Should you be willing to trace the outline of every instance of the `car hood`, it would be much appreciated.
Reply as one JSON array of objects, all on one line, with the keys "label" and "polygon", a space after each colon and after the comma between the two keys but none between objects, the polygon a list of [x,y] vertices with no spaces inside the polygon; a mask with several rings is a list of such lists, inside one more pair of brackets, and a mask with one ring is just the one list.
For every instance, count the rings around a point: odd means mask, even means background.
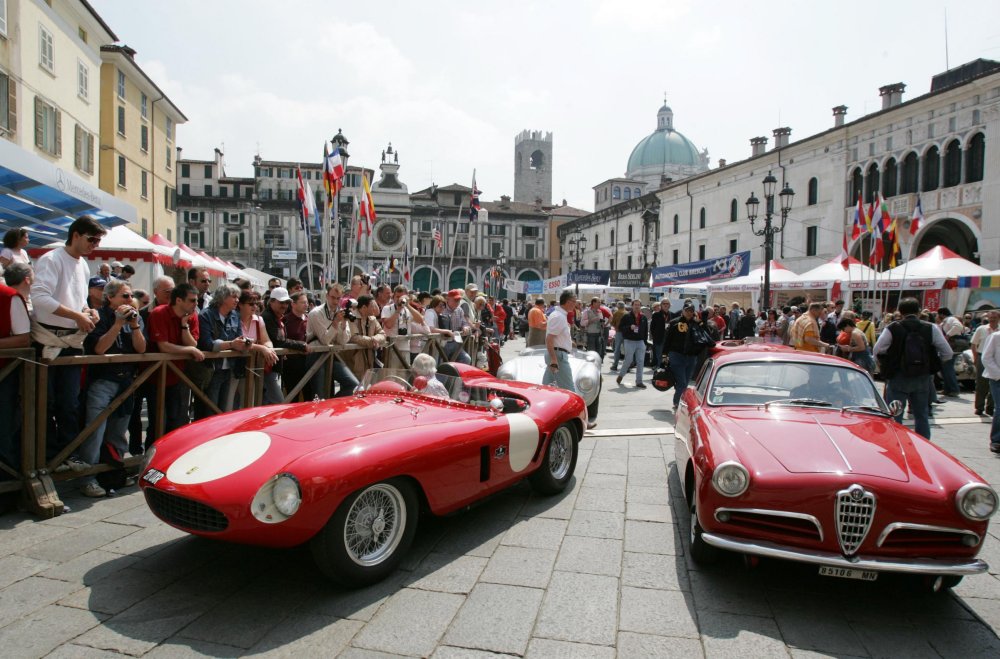
[{"label": "car hood", "polygon": [[910,480],[910,470],[904,445],[912,447],[912,443],[901,428],[888,419],[865,414],[842,413],[838,410],[797,409],[772,407],[768,412],[759,409],[723,411],[717,420],[729,437],[733,438],[738,448],[741,437],[756,442],[790,473],[828,473],[865,475],[905,482]]}]

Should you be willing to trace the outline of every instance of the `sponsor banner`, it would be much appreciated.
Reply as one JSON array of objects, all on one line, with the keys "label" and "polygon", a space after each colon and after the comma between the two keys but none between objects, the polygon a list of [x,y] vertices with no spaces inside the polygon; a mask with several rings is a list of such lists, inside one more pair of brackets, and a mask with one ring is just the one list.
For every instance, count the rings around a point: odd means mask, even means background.
[{"label": "sponsor banner", "polygon": [[568,284],[574,284],[607,285],[609,280],[610,274],[610,270],[584,270],[580,269],[568,274]]},{"label": "sponsor banner", "polygon": [[924,297],[924,307],[932,312],[936,312],[940,308],[942,291],[939,287],[935,289],[931,289],[925,290],[923,297]]},{"label": "sponsor banner", "polygon": [[544,280],[542,283],[542,287],[540,292],[551,294],[557,293],[563,290],[567,285],[567,275],[561,275],[561,276]]},{"label": "sponsor banner", "polygon": [[747,275],[750,269],[750,251],[744,251],[718,258],[692,262],[684,264],[658,267],[652,270],[652,285],[655,287],[724,280]]},{"label": "sponsor banner", "polygon": [[503,289],[509,292],[516,293],[526,293],[527,282],[516,280],[506,279],[503,283]]},{"label": "sponsor banner", "polygon": [[533,294],[537,295],[543,293],[543,280],[534,280],[532,281],[525,282],[525,288],[524,292],[527,294]]},{"label": "sponsor banner", "polygon": [[631,270],[619,270],[611,271],[610,280],[610,286],[616,287],[639,288],[649,287],[650,277],[649,271],[644,269],[633,269]]}]

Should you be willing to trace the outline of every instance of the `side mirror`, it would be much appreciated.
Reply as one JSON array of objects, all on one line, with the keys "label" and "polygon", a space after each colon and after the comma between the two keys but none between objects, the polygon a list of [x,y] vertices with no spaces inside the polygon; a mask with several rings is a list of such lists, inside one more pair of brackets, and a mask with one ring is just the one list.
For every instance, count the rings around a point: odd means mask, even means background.
[{"label": "side mirror", "polygon": [[899,400],[894,400],[890,402],[889,401],[888,406],[890,413],[894,417],[898,417],[904,410],[904,403]]}]

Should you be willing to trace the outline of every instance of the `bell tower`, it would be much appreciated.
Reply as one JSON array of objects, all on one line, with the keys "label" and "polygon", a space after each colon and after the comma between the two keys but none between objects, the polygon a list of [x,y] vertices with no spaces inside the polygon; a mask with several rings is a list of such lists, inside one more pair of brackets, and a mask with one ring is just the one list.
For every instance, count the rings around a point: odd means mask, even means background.
[{"label": "bell tower", "polygon": [[524,130],[515,137],[515,164],[514,201],[534,204],[540,200],[541,205],[550,206],[552,197],[552,170],[553,138],[551,132]]}]

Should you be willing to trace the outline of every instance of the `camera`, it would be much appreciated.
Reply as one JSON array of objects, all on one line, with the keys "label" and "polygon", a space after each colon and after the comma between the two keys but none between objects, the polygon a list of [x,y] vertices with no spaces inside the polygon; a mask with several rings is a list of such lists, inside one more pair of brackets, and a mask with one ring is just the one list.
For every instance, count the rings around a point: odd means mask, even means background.
[{"label": "camera", "polygon": [[138,311],[131,309],[123,313],[116,312],[117,317],[124,320],[129,321],[134,320],[138,315]]},{"label": "camera", "polygon": [[245,345],[249,347],[249,346],[253,344],[253,340],[249,337],[244,336],[243,338]]},{"label": "camera", "polygon": [[408,334],[408,328],[404,327],[399,327],[398,330],[398,335],[400,336],[404,336]]},{"label": "camera", "polygon": [[353,313],[352,309],[348,309],[344,311],[345,319],[349,322],[353,322],[357,319],[357,315]]}]

